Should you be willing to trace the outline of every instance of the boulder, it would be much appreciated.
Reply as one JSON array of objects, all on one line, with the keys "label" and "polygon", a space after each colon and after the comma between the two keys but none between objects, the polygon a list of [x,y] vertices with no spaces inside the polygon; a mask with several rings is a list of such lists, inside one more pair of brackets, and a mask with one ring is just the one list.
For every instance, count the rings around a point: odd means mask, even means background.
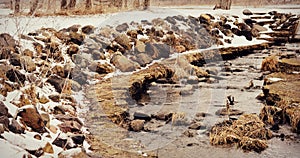
[{"label": "boulder", "polygon": [[254,29],[258,31],[259,32],[267,31],[267,28],[264,27],[260,25],[256,24],[255,23],[252,27],[252,31]]},{"label": "boulder", "polygon": [[271,56],[267,57],[262,61],[261,68],[262,71],[269,71],[274,72],[278,71],[278,60],[276,56]]},{"label": "boulder", "polygon": [[145,120],[133,120],[132,122],[131,120],[130,127],[131,129],[136,132],[140,132],[142,129],[143,131]]},{"label": "boulder", "polygon": [[46,153],[53,154],[54,152],[52,145],[48,142],[47,143],[43,148],[43,151]]},{"label": "boulder", "polygon": [[124,56],[121,54],[114,54],[110,62],[118,69],[123,72],[129,72],[134,71],[139,68],[139,64],[128,59]]},{"label": "boulder", "polygon": [[69,132],[73,133],[74,132],[80,132],[82,127],[82,126],[79,122],[72,120],[68,121],[64,121],[62,124],[58,125],[58,126],[62,132],[66,133]]},{"label": "boulder", "polygon": [[9,124],[10,122],[8,117],[6,116],[0,116],[0,124],[2,124],[5,129],[8,129],[9,128]]},{"label": "boulder", "polygon": [[145,47],[146,47],[145,43],[139,40],[137,40],[134,48],[135,52],[140,53],[144,53],[145,51]]},{"label": "boulder", "polygon": [[106,74],[110,73],[114,71],[113,67],[107,63],[102,64],[102,63],[97,62],[93,62],[88,68],[90,68],[88,69],[94,72],[96,72],[100,74]]},{"label": "boulder", "polygon": [[201,14],[199,18],[200,23],[206,24],[210,24],[211,22],[211,17],[207,14]]},{"label": "boulder", "polygon": [[131,37],[132,38],[137,39],[137,35],[140,33],[143,34],[143,32],[141,31],[134,30],[131,30],[127,31],[127,36]]},{"label": "boulder", "polygon": [[62,78],[56,75],[52,75],[48,78],[47,82],[48,82],[55,87],[56,91],[59,93],[61,93],[65,83],[65,79]]},{"label": "boulder", "polygon": [[131,42],[127,35],[123,34],[122,34],[118,36],[113,40],[116,42],[120,45],[127,50],[130,50],[132,47],[130,43]]},{"label": "boulder", "polygon": [[244,9],[242,13],[245,15],[253,15],[253,13],[248,9]]},{"label": "boulder", "polygon": [[93,51],[92,52],[92,56],[93,60],[105,60],[106,58],[104,52],[95,50]]},{"label": "boulder", "polygon": [[3,33],[1,34],[0,35],[0,48],[8,47],[13,48],[14,51],[17,46],[17,44],[16,40],[9,34],[7,33]]},{"label": "boulder", "polygon": [[87,82],[88,75],[82,71],[79,69],[81,68],[75,67],[76,68],[72,69],[71,74],[71,79],[79,83],[80,84],[86,84]]},{"label": "boulder", "polygon": [[31,57],[29,56],[22,56],[20,59],[21,64],[27,72],[32,72],[36,70],[36,64],[33,62]]},{"label": "boulder", "polygon": [[173,25],[177,24],[176,23],[176,20],[172,17],[169,16],[165,18],[166,21]]},{"label": "boulder", "polygon": [[10,81],[15,82],[22,83],[23,85],[26,79],[25,75],[20,72],[19,70],[12,69],[6,72],[6,76]]},{"label": "boulder", "polygon": [[84,41],[85,37],[83,34],[78,33],[74,32],[70,32],[70,36],[69,34],[70,37],[69,42],[79,45],[82,45]]},{"label": "boulder", "polygon": [[116,30],[117,31],[121,33],[124,32],[126,32],[129,27],[130,26],[126,23],[122,23],[124,24],[119,25],[115,28]]},{"label": "boulder", "polygon": [[14,118],[9,125],[9,127],[8,127],[11,132],[18,134],[24,133],[24,129],[25,130]]},{"label": "boulder", "polygon": [[72,57],[73,54],[77,54],[79,51],[79,46],[77,44],[73,44],[71,45],[70,45],[67,51],[67,55],[68,54]]},{"label": "boulder", "polygon": [[2,47],[0,50],[0,59],[8,59],[12,56],[11,55],[14,51],[14,49],[10,47]]},{"label": "boulder", "polygon": [[182,45],[176,45],[178,46],[174,46],[176,47],[174,48],[177,53],[181,53],[186,51],[186,48]]},{"label": "boulder", "polygon": [[288,117],[288,121],[291,126],[293,131],[299,134],[300,132],[300,104],[294,103],[290,105],[285,108],[285,114],[287,119]]},{"label": "boulder", "polygon": [[82,32],[86,34],[90,34],[94,32],[95,28],[95,27],[91,25],[86,25],[88,26],[85,26],[81,28]]},{"label": "boulder", "polygon": [[133,116],[135,120],[139,119],[137,120],[143,120],[147,121],[151,120],[151,116],[143,112],[134,112]]},{"label": "boulder", "polygon": [[22,109],[18,114],[18,116],[20,116],[22,120],[26,125],[26,126],[31,127],[33,131],[40,132],[45,132],[45,125],[43,120],[41,116],[35,108],[25,108],[27,109]]},{"label": "boulder", "polygon": [[136,55],[136,60],[135,61],[140,64],[140,66],[144,67],[145,66],[153,61],[153,60],[148,54],[144,53],[138,53],[140,54]]},{"label": "boulder", "polygon": [[20,58],[21,60],[21,55],[14,53],[10,55],[10,57],[9,61],[11,65],[16,66],[21,66],[21,62]]},{"label": "boulder", "polygon": [[[70,32],[78,32],[78,31],[81,26],[82,25],[73,25],[69,27],[64,31]],[[59,31],[63,31],[64,30],[61,30]]]},{"label": "boulder", "polygon": [[165,44],[158,44],[146,43],[146,45],[145,49],[146,53],[150,55],[153,59],[168,58],[170,54],[170,46],[169,46]]},{"label": "boulder", "polygon": [[8,111],[8,109],[2,101],[0,101],[0,116],[9,116],[10,115]]}]

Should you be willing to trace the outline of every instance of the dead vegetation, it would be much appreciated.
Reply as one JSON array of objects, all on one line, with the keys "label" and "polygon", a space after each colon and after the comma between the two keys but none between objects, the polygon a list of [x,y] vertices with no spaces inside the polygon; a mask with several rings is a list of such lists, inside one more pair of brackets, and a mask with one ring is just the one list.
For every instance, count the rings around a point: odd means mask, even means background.
[{"label": "dead vegetation", "polygon": [[262,61],[261,70],[264,71],[269,71],[274,72],[278,71],[278,60],[276,56],[270,56],[266,58]]},{"label": "dead vegetation", "polygon": [[265,125],[256,114],[246,114],[242,115],[239,119],[234,121],[230,120],[226,120],[213,126],[210,132],[210,143],[213,145],[218,146],[222,146],[227,147],[236,146],[244,150],[245,151],[251,151],[260,152],[267,148],[268,146],[266,140],[271,138],[272,134],[270,130],[266,129]]}]

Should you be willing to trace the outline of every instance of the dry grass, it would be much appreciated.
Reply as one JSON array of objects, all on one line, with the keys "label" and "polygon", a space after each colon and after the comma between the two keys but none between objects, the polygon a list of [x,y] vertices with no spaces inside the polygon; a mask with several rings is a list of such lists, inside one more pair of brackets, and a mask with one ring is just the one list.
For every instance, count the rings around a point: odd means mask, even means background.
[{"label": "dry grass", "polygon": [[224,147],[232,146],[236,145],[241,148],[245,151],[254,151],[259,152],[267,148],[266,140],[272,137],[272,135],[271,131],[265,128],[265,124],[261,121],[257,115],[253,114],[244,114],[246,115],[242,115],[239,119],[235,121],[227,120],[215,125],[211,130],[210,135],[210,142],[212,145],[221,146],[226,146]]},{"label": "dry grass", "polygon": [[266,58],[262,61],[261,70],[264,71],[269,71],[274,72],[278,71],[278,58],[275,56],[270,56]]}]

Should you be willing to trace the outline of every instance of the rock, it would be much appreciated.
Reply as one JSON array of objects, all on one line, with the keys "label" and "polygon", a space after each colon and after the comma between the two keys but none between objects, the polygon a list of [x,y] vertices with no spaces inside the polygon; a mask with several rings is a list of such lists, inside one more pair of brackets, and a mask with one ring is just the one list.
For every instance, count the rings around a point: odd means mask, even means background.
[{"label": "rock", "polygon": [[280,123],[282,123],[283,119],[283,112],[281,108],[273,106],[264,106],[261,110],[259,115],[260,119],[266,123],[271,124],[269,125],[274,125]]},{"label": "rock", "polygon": [[110,73],[114,71],[113,67],[107,63],[102,64],[102,63],[97,62],[93,62],[88,68],[90,68],[88,69],[94,72],[96,72],[100,74],[106,74]]},{"label": "rock", "polygon": [[148,64],[150,64],[153,60],[148,54],[144,53],[138,53],[140,54],[136,55],[136,60],[135,61],[140,64],[140,66],[144,67],[145,66]]},{"label": "rock", "polygon": [[189,129],[187,130],[182,134],[188,137],[195,137],[197,134],[198,133],[194,130]]},{"label": "rock", "polygon": [[226,108],[222,108],[222,109],[217,110],[215,114],[218,115],[230,115],[228,116],[237,115],[241,115],[245,112],[236,109],[232,109],[230,108],[227,112],[227,109]]},{"label": "rock", "polygon": [[59,93],[61,93],[64,86],[65,81],[66,80],[60,77],[55,75],[51,75],[48,79],[47,82],[48,82],[55,87],[56,91]]},{"label": "rock", "polygon": [[59,102],[60,100],[60,96],[55,94],[52,94],[48,96],[49,98],[50,99],[55,102]]},{"label": "rock", "polygon": [[79,50],[79,46],[77,44],[73,44],[71,45],[70,45],[67,51],[67,55],[68,54],[72,57],[73,54],[78,54]]},{"label": "rock", "polygon": [[128,59],[124,56],[121,54],[114,54],[116,55],[112,55],[114,56],[112,57],[110,62],[118,69],[123,72],[129,72],[134,71],[139,68],[139,64]]},{"label": "rock", "polygon": [[32,58],[34,54],[33,51],[29,50],[30,49],[26,49],[23,51],[23,55],[28,56]]},{"label": "rock", "polygon": [[99,51],[92,51],[92,56],[93,60],[105,60],[106,58],[104,53]]},{"label": "rock", "polygon": [[8,129],[9,125],[10,122],[8,117],[6,116],[0,116],[0,124],[2,124],[5,129]]},{"label": "rock", "polygon": [[85,36],[79,33],[74,32],[70,32],[70,38],[69,42],[71,42],[78,45],[82,45],[84,41],[85,37]]},{"label": "rock", "polygon": [[177,24],[176,23],[176,20],[172,17],[169,16],[165,18],[166,21],[173,25]]},{"label": "rock", "polygon": [[58,126],[62,132],[66,133],[69,132],[73,133],[74,132],[79,132],[81,130],[82,126],[79,122],[75,121],[65,121],[61,124],[59,125]]},{"label": "rock", "polygon": [[126,23],[122,23],[124,24],[119,25],[116,27],[116,31],[121,32],[119,33],[126,32],[129,27],[130,26]]},{"label": "rock", "polygon": [[145,49],[146,47],[145,43],[139,40],[137,40],[134,48],[135,52],[140,53],[145,53]]},{"label": "rock", "polygon": [[85,136],[82,134],[78,134],[76,135],[72,135],[71,138],[75,144],[80,145],[82,145],[85,139]]},{"label": "rock", "polygon": [[145,52],[150,55],[153,59],[168,58],[170,54],[170,47],[168,45],[164,44],[158,44],[146,43]]},{"label": "rock", "polygon": [[180,90],[180,95],[190,95],[194,93],[193,88],[193,86],[191,85],[187,85]]},{"label": "rock", "polygon": [[20,62],[21,64],[27,72],[32,72],[36,70],[36,66],[34,62],[33,62],[31,57],[29,56],[23,56],[20,58]]},{"label": "rock", "polygon": [[16,66],[21,66],[21,55],[14,53],[13,52],[10,56],[10,57],[9,61],[11,65]]},{"label": "rock", "polygon": [[253,15],[253,13],[248,9],[244,9],[242,13],[245,15]]},{"label": "rock", "polygon": [[77,146],[77,145],[73,143],[72,139],[68,137],[65,135],[58,135],[56,139],[52,142],[52,144],[65,149],[65,148],[67,149],[76,148]]},{"label": "rock", "polygon": [[[71,32],[78,32],[78,31],[81,26],[82,25],[73,25],[69,27],[66,29],[66,31]],[[62,31],[61,29],[60,31]]]},{"label": "rock", "polygon": [[17,47],[17,43],[11,35],[7,33],[4,33],[0,34],[0,46],[1,48],[8,47],[15,49]]},{"label": "rock", "polygon": [[2,47],[4,48],[0,49],[0,59],[7,59],[11,58],[11,54],[15,53],[14,52],[14,50],[12,48],[8,47]]},{"label": "rock", "polygon": [[41,148],[34,150],[27,150],[29,153],[37,157],[41,157],[44,153],[43,149]]},{"label": "rock", "polygon": [[88,74],[87,74],[83,72],[77,67],[76,66],[73,70],[72,68],[71,75],[71,79],[75,81],[81,85],[86,84],[87,82]]},{"label": "rock", "polygon": [[52,133],[56,134],[58,129],[56,129],[58,128],[52,125],[50,125],[49,129]]},{"label": "rock", "polygon": [[198,130],[202,127],[203,127],[203,124],[200,122],[195,122],[197,123],[193,123],[187,128],[191,129]]},{"label": "rock", "polygon": [[41,116],[35,108],[25,108],[27,109],[22,109],[19,113],[18,111],[18,116],[22,117],[22,121],[29,127],[31,127],[33,131],[40,132],[42,133],[45,132],[45,125]]},{"label": "rock", "polygon": [[132,130],[136,132],[140,132],[142,129],[143,131],[145,120],[133,120],[132,122],[131,120],[130,126]]},{"label": "rock", "polygon": [[211,23],[211,17],[207,14],[201,14],[199,18],[200,23],[209,24]]},{"label": "rock", "polygon": [[143,112],[134,112],[133,116],[135,120],[140,119],[138,120],[143,120],[147,121],[151,120],[151,116]]},{"label": "rock", "polygon": [[138,32],[137,30],[129,30],[129,32],[128,30],[126,34],[128,34],[126,35],[132,38],[137,39],[137,35],[140,33],[143,35],[143,32],[138,31],[140,32]]},{"label": "rock", "polygon": [[256,24],[255,23],[252,27],[252,29],[254,29],[258,31],[259,32],[267,31],[268,29],[260,25]]},{"label": "rock", "polygon": [[131,42],[127,35],[123,34],[122,34],[118,36],[113,40],[116,42],[120,45],[127,50],[130,50],[132,47],[130,43]]},{"label": "rock", "polygon": [[49,114],[45,113],[41,113],[43,114],[40,114],[41,118],[42,118],[43,122],[48,129],[50,126],[50,118]]},{"label": "rock", "polygon": [[24,83],[26,79],[25,75],[20,72],[20,71],[13,69],[10,70],[6,72],[6,76],[10,81],[19,83],[24,84]]},{"label": "rock", "polygon": [[35,136],[34,134],[34,138],[38,140],[41,140],[42,138],[40,134],[36,134]]},{"label": "rock", "polygon": [[48,142],[47,143],[43,149],[44,152],[46,153],[53,154],[54,152],[52,145]]},{"label": "rock", "polygon": [[25,129],[14,119],[13,119],[10,124],[8,128],[9,128],[10,131],[17,134],[21,134],[25,132],[24,131]]},{"label": "rock", "polygon": [[196,76],[189,76],[186,82],[188,84],[198,84],[198,77]]},{"label": "rock", "polygon": [[95,27],[91,25],[86,25],[88,26],[85,26],[81,28],[82,32],[86,34],[90,34],[94,32],[95,28]]},{"label": "rock", "polygon": [[8,113],[8,109],[2,101],[0,101],[0,116],[10,116],[9,111]]}]

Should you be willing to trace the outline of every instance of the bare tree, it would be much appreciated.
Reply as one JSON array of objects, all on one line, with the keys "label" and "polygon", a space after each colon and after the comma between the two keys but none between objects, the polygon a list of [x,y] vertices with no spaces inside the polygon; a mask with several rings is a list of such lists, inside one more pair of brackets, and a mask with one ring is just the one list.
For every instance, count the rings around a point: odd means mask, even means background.
[{"label": "bare tree", "polygon": [[86,0],[86,9],[91,9],[92,7],[92,0]]},{"label": "bare tree", "polygon": [[217,9],[222,9],[229,10],[231,8],[232,0],[219,0],[219,3],[215,5],[214,10]]},{"label": "bare tree", "polygon": [[20,12],[20,0],[15,0],[15,11],[14,12],[15,14]]},{"label": "bare tree", "polygon": [[29,15],[30,15],[34,14],[38,6],[39,0],[33,0],[32,2],[31,0],[31,5]]},{"label": "bare tree", "polygon": [[144,0],[144,6],[143,4],[144,8],[143,9],[145,10],[149,8],[150,4],[150,0]]},{"label": "bare tree", "polygon": [[76,0],[70,0],[68,7],[68,9],[74,9],[76,5]]},{"label": "bare tree", "polygon": [[67,0],[61,0],[61,8],[60,6],[61,10],[66,10],[67,8]]}]

